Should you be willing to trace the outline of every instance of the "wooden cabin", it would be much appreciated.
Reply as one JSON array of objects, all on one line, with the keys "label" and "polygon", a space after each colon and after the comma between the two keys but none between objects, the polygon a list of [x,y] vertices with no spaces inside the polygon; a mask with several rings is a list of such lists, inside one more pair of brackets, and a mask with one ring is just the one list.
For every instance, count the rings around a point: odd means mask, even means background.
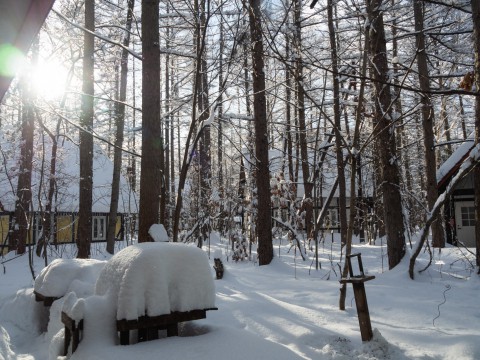
[{"label": "wooden cabin", "polygon": [[[446,234],[448,243],[456,245],[464,245],[468,247],[475,247],[476,242],[475,235],[475,218],[474,195],[474,186],[473,171],[466,175],[455,188],[444,204],[444,214]],[[452,155],[441,165],[437,172],[437,181],[439,194],[443,193],[451,180],[457,173],[462,163],[468,156],[474,145],[473,137],[470,137],[456,149]]]},{"label": "wooden cabin", "polygon": [[[56,190],[53,207],[55,210],[53,216],[53,243],[57,244],[75,242],[78,218],[79,178],[79,148],[70,141],[64,140],[57,153]],[[106,241],[106,236],[110,206],[111,186],[113,170],[113,163],[98,146],[94,148],[93,174],[93,198],[92,241],[97,242]],[[18,152],[12,141],[0,133],[0,143],[10,157],[0,159],[0,254],[9,251],[9,235],[12,228],[12,221],[15,209],[16,175]],[[35,151],[32,173],[32,204],[33,210],[30,214],[30,221],[31,227],[27,240],[27,244],[35,244],[42,234],[42,215],[38,197],[39,192],[43,205],[47,201],[46,197],[46,192],[49,164],[47,160],[43,165],[44,169],[44,180],[40,181],[41,172],[38,167],[39,161],[35,157],[41,157],[45,149],[44,159],[50,159],[49,148],[48,144]],[[125,230],[129,229],[138,211],[136,194],[131,190],[130,185],[125,176],[121,175],[119,201],[115,235],[118,240],[124,240]],[[38,184],[43,184],[40,190]]]}]

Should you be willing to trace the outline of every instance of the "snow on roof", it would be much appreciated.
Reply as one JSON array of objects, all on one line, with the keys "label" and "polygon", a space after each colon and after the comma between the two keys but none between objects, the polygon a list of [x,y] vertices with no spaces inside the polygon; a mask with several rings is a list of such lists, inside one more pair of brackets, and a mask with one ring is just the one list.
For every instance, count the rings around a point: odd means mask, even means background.
[{"label": "snow on roof", "polygon": [[457,169],[460,164],[469,153],[474,146],[474,133],[472,133],[452,154],[439,168],[436,173],[437,183],[439,187],[443,185]]},{"label": "snow on roof", "polygon": [[166,314],[176,311],[189,311],[199,309],[206,309],[215,307],[215,286],[207,255],[200,248],[180,243],[170,243],[155,242],[151,243],[142,243],[130,246],[120,251],[110,259],[102,271],[97,281],[95,293],[100,296],[109,294],[111,298],[117,299],[117,320],[123,319],[132,320],[144,315],[155,316]]},{"label": "snow on roof", "polygon": [[[57,188],[55,197],[56,201],[54,207],[59,212],[77,212],[79,204],[79,146],[68,140],[60,139],[57,153],[56,178]],[[0,131],[0,147],[2,156],[0,156],[0,198],[5,211],[13,211],[15,206],[15,193],[17,189],[18,166],[17,160],[20,156],[18,145],[15,138],[6,136]],[[109,212],[113,167],[113,163],[98,146],[95,146],[93,164],[93,202],[92,211],[103,213]],[[50,164],[51,140],[47,137],[41,140],[39,135],[35,137],[32,182],[32,200],[34,208],[38,210],[38,187],[42,184],[41,194],[43,204],[47,201],[46,196],[48,192]],[[120,175],[120,192],[118,209],[119,213],[138,212],[137,207],[136,194],[130,190],[127,179]]]},{"label": "snow on roof", "polygon": [[54,297],[58,298],[63,296],[70,292],[74,292],[77,296],[82,297],[93,294],[94,290],[94,285],[101,271],[107,262],[105,261],[90,259],[55,259],[46,267],[42,270],[39,276],[35,279],[34,290],[46,297]]}]

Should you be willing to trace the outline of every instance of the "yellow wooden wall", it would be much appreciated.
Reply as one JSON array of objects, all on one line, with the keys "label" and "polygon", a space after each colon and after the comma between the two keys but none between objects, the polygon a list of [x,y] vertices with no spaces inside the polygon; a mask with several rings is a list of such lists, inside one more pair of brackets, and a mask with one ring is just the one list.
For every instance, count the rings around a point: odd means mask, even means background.
[{"label": "yellow wooden wall", "polygon": [[[57,232],[56,237],[57,243],[69,243],[76,238],[78,217],[67,214],[68,215],[57,215],[56,219],[57,227]],[[7,239],[9,228],[9,215],[0,215],[0,244],[4,244],[6,237]],[[122,224],[122,220],[121,216],[117,216],[115,231],[115,235],[119,234]],[[33,227],[32,225],[29,235],[27,239],[27,244],[31,244],[33,241]],[[72,237],[72,227],[74,232],[75,236]],[[7,251],[6,247],[3,252],[5,254]]]},{"label": "yellow wooden wall", "polygon": [[76,236],[77,226],[77,222],[78,218],[70,215],[57,215],[56,221],[57,223],[57,233],[56,237],[57,243],[67,243],[72,242],[72,221],[74,222],[73,227],[74,227],[75,235],[74,240]]},{"label": "yellow wooden wall", "polygon": [[[7,245],[5,241],[6,237],[7,239],[9,228],[9,215],[1,215],[0,218],[0,243],[3,245]],[[7,250],[5,247],[2,254],[6,254]]]},{"label": "yellow wooden wall", "polygon": [[116,222],[115,233],[115,237],[118,234],[121,228],[121,216],[117,216]]}]

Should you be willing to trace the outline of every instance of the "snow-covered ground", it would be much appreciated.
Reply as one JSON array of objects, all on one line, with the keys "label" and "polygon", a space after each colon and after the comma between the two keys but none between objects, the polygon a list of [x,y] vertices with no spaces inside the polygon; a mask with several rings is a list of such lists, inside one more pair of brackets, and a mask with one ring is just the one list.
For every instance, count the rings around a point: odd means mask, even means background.
[{"label": "snow-covered ground", "polygon": [[[275,243],[275,257],[271,265],[259,267],[254,261],[232,262],[226,241],[212,235],[210,244],[203,248],[213,265],[214,254],[221,255],[226,270],[223,279],[215,281],[217,311],[208,311],[207,318],[182,324],[179,328],[179,336],[167,338],[165,333],[160,339],[127,346],[116,345],[94,327],[86,326],[85,334],[72,359],[95,359],[116,360],[149,359],[209,360],[216,359],[389,359],[480,359],[480,278],[474,272],[474,256],[463,249],[449,247],[436,254],[431,267],[412,281],[408,276],[407,268],[409,255],[393,271],[387,271],[386,248],[379,243],[375,245],[354,245],[353,252],[361,252],[365,271],[377,278],[366,283],[367,298],[374,332],[373,340],[363,344],[361,340],[352,289],[349,284],[345,311],[338,310],[340,252],[337,241],[332,244],[329,237],[319,247],[321,269],[315,270],[312,251],[304,262],[286,240]],[[27,359],[43,360],[54,359],[63,343],[61,328],[58,318],[59,306],[55,301],[50,311],[34,301],[33,282],[28,263],[28,255],[16,258],[11,254],[1,259],[0,274],[0,360]],[[112,312],[104,304],[91,301],[88,306],[96,307],[98,325]],[[94,259],[109,260],[103,249],[104,244],[97,244],[93,251]],[[35,257],[35,274],[41,273],[43,261]],[[426,264],[428,253],[422,253],[416,270]],[[75,255],[72,249],[62,248],[64,257]],[[211,276],[216,276],[212,267]]]}]

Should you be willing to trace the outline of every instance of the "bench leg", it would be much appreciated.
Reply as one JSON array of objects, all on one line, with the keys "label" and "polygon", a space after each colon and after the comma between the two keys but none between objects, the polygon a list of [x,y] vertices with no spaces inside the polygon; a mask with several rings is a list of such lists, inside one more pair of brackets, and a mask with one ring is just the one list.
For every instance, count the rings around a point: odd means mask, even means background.
[{"label": "bench leg", "polygon": [[80,340],[80,330],[81,329],[77,328],[73,330],[72,348],[72,354],[75,352],[79,344]]},{"label": "bench leg", "polygon": [[167,337],[178,336],[178,324],[176,323],[172,324],[167,325]]},{"label": "bench leg", "polygon": [[68,351],[71,338],[72,335],[70,330],[69,328],[65,326],[65,330],[64,345],[64,349],[63,356],[67,356],[68,355]]},{"label": "bench leg", "polygon": [[144,328],[137,330],[138,336],[137,341],[140,342],[146,341],[147,337],[147,330]]},{"label": "bench leg", "polygon": [[146,331],[146,339],[147,341],[151,340],[155,340],[159,338],[158,332],[158,328],[154,327],[155,328],[147,328]]},{"label": "bench leg", "polygon": [[120,331],[120,344],[123,345],[129,345],[129,339],[130,335],[128,330],[124,331]]}]

